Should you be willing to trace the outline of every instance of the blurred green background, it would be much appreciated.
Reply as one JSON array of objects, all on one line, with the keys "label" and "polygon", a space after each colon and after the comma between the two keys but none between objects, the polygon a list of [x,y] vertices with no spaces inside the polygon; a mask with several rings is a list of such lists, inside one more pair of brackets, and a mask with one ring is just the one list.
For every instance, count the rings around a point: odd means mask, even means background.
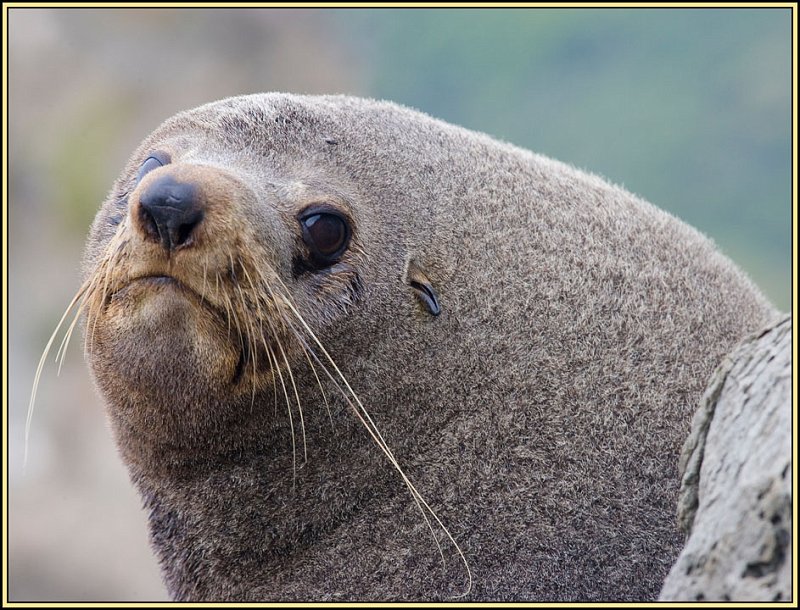
[{"label": "blurred green background", "polygon": [[23,475],[21,462],[26,404],[40,351],[78,284],[82,245],[93,215],[130,152],[160,122],[179,110],[231,95],[273,90],[303,93],[342,93],[390,99],[602,175],[698,227],[744,268],[782,310],[790,307],[791,177],[791,13],[789,9],[51,9],[16,8],[9,11],[10,456],[10,594],[12,600],[158,600],[166,597],[146,541],[145,519],[117,456],[76,341],[59,380],[52,365],[45,369],[32,432],[29,464]]}]

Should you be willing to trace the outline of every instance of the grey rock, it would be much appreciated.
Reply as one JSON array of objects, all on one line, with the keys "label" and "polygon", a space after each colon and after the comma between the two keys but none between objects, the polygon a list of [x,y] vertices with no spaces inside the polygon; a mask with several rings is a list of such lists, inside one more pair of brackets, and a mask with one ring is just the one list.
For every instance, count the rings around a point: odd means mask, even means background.
[{"label": "grey rock", "polygon": [[720,365],[714,374],[692,423],[692,428],[683,448],[680,464],[682,477],[678,511],[679,524],[688,537],[684,548],[665,581],[659,599],[673,601],[726,600],[749,601],[790,601],[792,594],[792,342],[791,317],[784,317],[766,329],[742,342]]}]

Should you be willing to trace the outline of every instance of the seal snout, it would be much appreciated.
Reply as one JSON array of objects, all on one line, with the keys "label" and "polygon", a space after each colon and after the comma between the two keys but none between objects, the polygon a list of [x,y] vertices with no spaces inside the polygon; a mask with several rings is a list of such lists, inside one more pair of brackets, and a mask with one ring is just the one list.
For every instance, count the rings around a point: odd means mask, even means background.
[{"label": "seal snout", "polygon": [[139,197],[139,204],[137,224],[144,237],[148,240],[161,243],[165,250],[170,251],[191,245],[195,231],[205,216],[204,206],[197,187],[193,182],[181,182],[168,174],[158,178],[148,185]]}]

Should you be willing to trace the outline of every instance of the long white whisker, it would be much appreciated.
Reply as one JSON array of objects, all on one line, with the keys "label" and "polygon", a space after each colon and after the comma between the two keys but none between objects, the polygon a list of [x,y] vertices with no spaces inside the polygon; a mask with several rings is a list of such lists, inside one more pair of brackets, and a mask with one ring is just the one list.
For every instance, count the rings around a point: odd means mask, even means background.
[{"label": "long white whisker", "polygon": [[278,346],[282,355],[283,360],[286,365],[288,374],[292,385],[297,403],[301,426],[301,432],[303,444],[303,449],[304,465],[307,461],[307,449],[306,438],[302,408],[294,378],[288,359],[281,343],[279,341]]},{"label": "long white whisker", "polygon": [[[334,369],[358,405],[359,409],[354,409],[356,415],[396,469],[418,503],[422,504],[429,512],[454,546],[467,572],[468,578],[468,585],[463,596],[468,594],[472,586],[472,574],[465,556],[462,550],[450,532],[406,475],[381,435],[369,414],[335,362],[300,314],[288,298],[284,297],[283,302],[289,307],[308,334],[320,349],[325,357]],[[444,562],[444,556],[440,546],[440,553]],[[434,539],[438,545],[438,540],[434,534]]]},{"label": "long white whisker", "polygon": [[90,282],[86,281],[81,287],[72,299],[50,337],[45,347],[37,367],[32,388],[26,419],[24,442],[24,446],[23,469],[27,464],[30,432],[35,402],[42,371],[48,354],[56,337],[66,318],[80,300],[86,295]]},{"label": "long white whisker", "polygon": [[205,294],[207,282],[208,262],[204,256],[203,263],[203,282],[201,292],[201,300],[205,300]]},{"label": "long white whisker", "polygon": [[[305,356],[316,379],[319,388],[322,395],[331,426],[332,430],[334,429],[332,415],[327,397],[318,374],[311,358],[312,355],[320,366],[324,368],[324,366],[308,344],[303,338],[301,334],[291,322],[290,319],[286,321],[291,328],[295,337],[299,342],[303,350]],[[340,392],[344,392],[332,377],[331,378],[334,384]]]},{"label": "long white whisker", "polygon": [[[57,376],[59,376],[64,362],[68,345],[74,329],[83,311],[83,303],[81,303],[77,309],[73,319],[62,341],[59,351],[56,356],[56,360],[58,363]],[[60,354],[60,360],[58,359]]]},{"label": "long white whisker", "polygon": [[[305,349],[306,357],[311,354],[344,397],[358,419],[398,473],[409,491],[431,533],[443,562],[445,563],[444,553],[427,514],[430,514],[454,547],[467,573],[467,587],[460,597],[468,595],[471,590],[473,581],[471,570],[462,549],[445,525],[409,479],[400,465],[368,412],[333,359],[291,301],[288,289],[278,275],[275,276],[285,293],[280,295],[281,302],[287,306],[302,326],[305,332],[317,346],[346,388],[347,392],[342,389],[326,366],[322,363],[316,353],[301,341]],[[292,327],[293,335],[299,339],[303,335],[295,329],[289,319],[285,319],[281,316],[282,321]],[[263,282],[273,300],[277,304],[276,295],[268,282]],[[316,376],[316,371],[310,361]]]},{"label": "long white whisker", "polygon": [[[425,508],[436,517],[432,510],[425,502],[421,495],[406,476],[402,470],[390,449],[378,432],[371,420],[369,423],[364,418],[356,405],[351,399],[347,392],[344,391],[331,374],[326,367],[312,350],[312,353],[326,374],[340,392],[347,403],[353,410],[359,420],[371,436],[375,442],[388,458],[400,475],[404,483],[410,491],[411,495],[432,535],[443,562],[445,561],[443,550],[435,533],[425,510]],[[340,372],[341,379],[346,382],[343,377]],[[354,393],[353,397],[358,400]],[[332,363],[335,368],[335,363]]]},{"label": "long white whisker", "polygon": [[[286,295],[281,295],[281,301],[287,304],[309,334],[320,347],[347,387],[350,393],[358,402],[358,406],[351,401],[347,393],[339,385],[324,365],[311,349],[311,352],[320,364],[325,372],[339,390],[362,424],[378,446],[394,466],[407,486],[427,525],[436,544],[443,561],[445,561],[443,551],[423,507],[423,503],[432,514],[433,512],[407,477],[369,415],[335,363],[312,331]],[[273,299],[277,304],[277,298],[269,283],[265,284]],[[302,334],[293,329],[294,336],[300,338]],[[287,318],[281,317],[281,321],[285,324],[291,321]],[[283,282],[277,278],[284,289],[288,294],[288,290]],[[448,533],[445,527],[440,523],[441,527]],[[363,415],[367,415],[366,421]]]},{"label": "long white whisker", "polygon": [[[111,273],[115,266],[122,251],[128,240],[122,241],[120,236],[121,234],[120,229],[125,225],[123,221],[109,244],[107,251],[111,254],[98,266],[97,273],[102,267],[103,273],[103,289],[101,298],[99,302],[101,307],[105,302],[108,294],[108,290],[110,282]],[[89,345],[93,346],[96,327],[98,316],[93,316],[91,336]],[[97,276],[96,272],[93,277]]]},{"label": "long white whisker", "polygon": [[290,402],[287,389],[283,377],[281,370],[276,357],[272,349],[268,347],[268,352],[274,364],[274,368],[277,372],[283,391],[286,403],[290,426],[291,435],[292,451],[293,479],[293,489],[296,484],[296,473],[297,469],[296,462],[296,443]]},{"label": "long white whisker", "polygon": [[[251,413],[254,406],[256,392],[257,362],[257,350],[252,347],[255,342],[255,333],[250,316],[244,316],[246,324],[245,331],[246,330],[248,351],[252,360],[252,368],[253,372],[252,379],[251,408]],[[243,310],[246,311],[247,307],[245,296],[241,286],[236,286]]]}]

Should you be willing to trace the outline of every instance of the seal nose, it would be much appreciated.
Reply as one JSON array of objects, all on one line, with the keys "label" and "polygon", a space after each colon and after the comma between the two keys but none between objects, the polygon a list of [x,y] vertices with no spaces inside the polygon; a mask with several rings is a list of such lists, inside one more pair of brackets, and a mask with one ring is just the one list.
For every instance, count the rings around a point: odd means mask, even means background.
[{"label": "seal nose", "polygon": [[159,242],[167,250],[174,250],[191,244],[194,231],[203,220],[204,211],[198,197],[198,190],[194,184],[178,182],[169,174],[157,179],[142,192],[139,198],[139,224],[146,238]]}]

